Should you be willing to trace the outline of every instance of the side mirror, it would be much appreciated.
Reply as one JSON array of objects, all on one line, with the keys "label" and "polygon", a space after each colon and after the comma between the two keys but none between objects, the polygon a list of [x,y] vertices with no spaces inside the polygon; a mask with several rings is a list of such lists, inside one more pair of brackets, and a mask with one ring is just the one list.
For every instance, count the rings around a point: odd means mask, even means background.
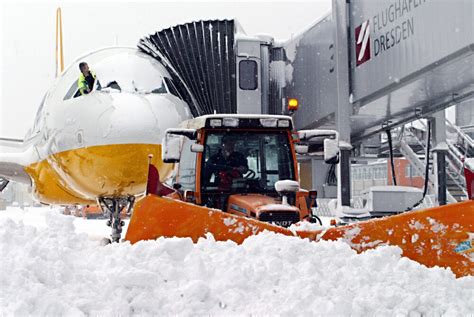
[{"label": "side mirror", "polygon": [[162,158],[163,162],[168,163],[176,163],[180,161],[180,156],[181,148],[184,136],[192,140],[196,140],[197,136],[197,129],[177,129],[173,128],[171,129],[166,129],[165,136],[162,143]]},{"label": "side mirror", "polygon": [[335,164],[339,163],[339,147],[338,140],[336,139],[325,139],[324,142],[324,161],[328,164]]},{"label": "side mirror", "polygon": [[304,130],[298,131],[298,136],[301,143],[305,144],[308,148],[306,154],[320,157],[324,153],[324,158],[325,162],[329,164],[333,164],[338,162],[339,144],[338,140],[339,140],[338,132],[334,130],[316,129],[312,130]]},{"label": "side mirror", "polygon": [[307,154],[309,150],[309,146],[307,145],[295,145],[295,152],[298,154],[302,155]]},{"label": "side mirror", "polygon": [[162,143],[162,158],[163,162],[168,163],[176,163],[180,161],[180,155],[181,145],[183,137],[182,136],[166,133]]},{"label": "side mirror", "polygon": [[170,134],[175,135],[184,136],[191,140],[196,140],[197,136],[197,130],[195,129],[185,129],[175,128],[171,128],[166,130],[166,134]]},{"label": "side mirror", "polygon": [[204,150],[204,146],[201,144],[192,144],[190,148],[191,152],[196,153],[202,153]]},{"label": "side mirror", "polygon": [[327,138],[338,139],[338,135],[337,131],[333,130],[313,129],[315,130],[304,130],[298,131],[298,136],[301,142],[314,142],[318,143]]}]

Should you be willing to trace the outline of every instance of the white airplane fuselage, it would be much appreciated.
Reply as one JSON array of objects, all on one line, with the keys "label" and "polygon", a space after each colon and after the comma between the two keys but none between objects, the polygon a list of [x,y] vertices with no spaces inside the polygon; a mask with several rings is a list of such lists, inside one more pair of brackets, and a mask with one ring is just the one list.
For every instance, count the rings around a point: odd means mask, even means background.
[{"label": "white airplane fuselage", "polygon": [[[174,91],[170,85],[171,77],[162,65],[150,57],[132,48],[110,48],[101,50],[85,56],[75,63],[60,76],[47,94],[36,118],[35,123],[26,140],[28,148],[22,163],[26,172],[31,178],[37,198],[43,203],[60,204],[86,204],[95,202],[99,196],[115,196],[138,195],[145,191],[148,168],[148,155],[153,154],[152,162],[158,169],[162,180],[168,178],[174,166],[161,162],[161,141],[167,128],[176,127],[184,120],[191,118],[189,107]],[[77,66],[80,61],[86,61],[97,76],[96,81],[97,86],[90,94],[74,97],[74,86],[80,73]]]}]

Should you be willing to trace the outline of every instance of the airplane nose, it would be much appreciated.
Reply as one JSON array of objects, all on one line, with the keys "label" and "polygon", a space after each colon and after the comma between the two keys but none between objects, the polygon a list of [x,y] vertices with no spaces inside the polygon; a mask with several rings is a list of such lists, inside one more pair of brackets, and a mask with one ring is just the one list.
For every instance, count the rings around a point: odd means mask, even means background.
[{"label": "airplane nose", "polygon": [[[148,167],[148,156],[152,154],[152,162],[158,169],[162,180],[169,176],[174,166],[161,161],[161,144],[164,132],[167,128],[176,127],[184,120],[189,118],[190,114],[186,104],[168,95],[113,93],[103,92],[83,98],[81,104],[69,105],[67,115],[56,113],[57,118],[75,118],[69,124],[64,120],[55,120],[63,124],[56,132],[57,137],[51,142],[52,146],[48,148],[52,153],[46,161],[51,170],[48,176],[60,179],[56,183],[67,184],[66,189],[53,193],[48,193],[55,203],[69,201],[71,194],[82,201],[92,201],[101,196],[139,194],[145,190]],[[81,133],[80,143],[74,132]]]}]

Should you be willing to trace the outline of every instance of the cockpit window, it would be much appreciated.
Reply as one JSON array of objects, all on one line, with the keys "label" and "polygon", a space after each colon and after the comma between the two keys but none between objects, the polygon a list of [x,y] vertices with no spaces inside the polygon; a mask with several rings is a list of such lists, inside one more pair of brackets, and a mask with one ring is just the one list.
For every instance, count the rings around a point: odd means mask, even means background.
[{"label": "cockpit window", "polygon": [[161,86],[156,88],[151,91],[153,93],[157,94],[161,94],[168,93],[168,92],[165,85],[164,81],[162,81]]},{"label": "cockpit window", "polygon": [[[73,83],[64,97],[63,100],[67,100],[72,98],[76,98],[81,96],[81,94],[78,87],[77,81],[74,81]],[[94,86],[93,90],[101,90],[101,86],[99,81],[97,79],[94,84]]]},{"label": "cockpit window", "polygon": [[[169,92],[167,86],[164,82],[163,75],[164,70],[162,66],[147,56],[137,54],[134,52],[126,52],[122,51],[95,61],[91,58],[85,59],[88,63],[90,68],[96,75],[96,83],[93,90],[101,91],[122,92],[129,92],[143,94],[164,94]],[[74,80],[63,98],[65,100],[81,96],[80,95],[77,84],[77,80],[80,74],[79,70],[74,71]]]},{"label": "cockpit window", "polygon": [[73,83],[64,97],[63,100],[67,100],[69,99],[78,97],[80,95],[77,83],[77,80],[73,82]]},{"label": "cockpit window", "polygon": [[[105,87],[104,87],[105,89],[109,88],[121,92],[122,90],[120,86],[116,81],[112,81],[112,82],[107,83]],[[102,90],[102,88],[100,84],[100,81],[98,81],[99,85],[98,84],[97,90]]]},{"label": "cockpit window", "polygon": [[160,89],[163,85],[163,78],[161,74],[150,62],[150,60],[143,58],[138,58],[130,59],[128,54],[118,54],[120,55],[111,56],[101,61],[95,65],[91,64],[90,66],[93,71],[95,71],[97,79],[102,85],[102,90],[109,88],[123,92],[144,93],[160,93],[161,91],[166,92]]}]

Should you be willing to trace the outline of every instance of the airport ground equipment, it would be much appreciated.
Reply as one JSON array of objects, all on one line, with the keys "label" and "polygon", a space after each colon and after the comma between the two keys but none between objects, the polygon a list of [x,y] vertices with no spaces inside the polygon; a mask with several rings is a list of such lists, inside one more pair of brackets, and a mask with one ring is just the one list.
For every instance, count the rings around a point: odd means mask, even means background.
[{"label": "airport ground equipment", "polygon": [[[281,116],[209,115],[189,120],[181,128],[168,130],[165,136],[163,160],[171,162],[179,162],[176,178],[171,187],[161,184],[157,173],[150,173],[148,194],[136,203],[125,239],[132,243],[163,237],[190,237],[194,242],[210,233],[219,241],[231,240],[240,243],[250,236],[266,230],[316,241],[342,239],[358,252],[384,245],[392,245],[400,247],[404,256],[430,267],[437,266],[448,267],[459,277],[474,274],[473,249],[474,237],[474,200],[354,223],[344,226],[326,228],[310,231],[293,231],[284,227],[299,220],[311,219],[311,208],[317,193],[304,191],[299,188],[296,158],[297,153],[308,155],[323,155],[328,163],[337,159],[337,133],[329,130],[310,130],[294,132],[291,117]],[[235,144],[237,150],[247,149],[249,170],[246,174],[234,177],[224,186],[206,172],[206,165],[209,161],[215,144],[220,144],[224,135],[233,136],[242,141]],[[279,164],[272,169],[268,168],[275,159]],[[280,135],[278,142],[271,139]],[[310,141],[316,138],[317,142],[312,145]]]},{"label": "airport ground equipment", "polygon": [[[297,132],[293,130],[293,123],[290,116],[262,115],[208,115],[189,120],[183,123],[181,128],[167,130],[164,141],[163,160],[170,163],[178,163],[174,185],[177,190],[174,197],[200,205],[219,209],[229,213],[253,218],[287,227],[303,219],[313,219],[312,211],[317,193],[300,189],[296,155],[305,154],[323,155],[323,143],[325,139],[335,141],[337,133],[331,130],[308,130]],[[240,165],[225,166],[223,162],[216,163],[213,158],[220,157],[227,149],[224,145],[231,143],[231,152],[243,157],[245,169],[240,171]],[[337,156],[337,146],[333,154],[325,154]]]}]

